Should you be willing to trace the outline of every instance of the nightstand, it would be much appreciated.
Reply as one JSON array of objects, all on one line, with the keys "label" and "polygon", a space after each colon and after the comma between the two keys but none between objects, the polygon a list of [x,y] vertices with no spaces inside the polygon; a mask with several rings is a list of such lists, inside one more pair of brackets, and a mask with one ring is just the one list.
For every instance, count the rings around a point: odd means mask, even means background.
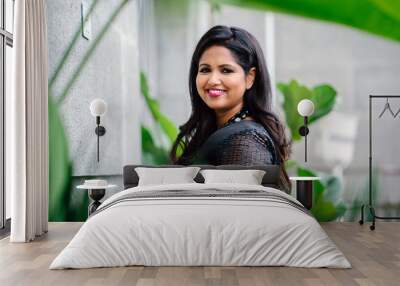
[{"label": "nightstand", "polygon": [[313,181],[318,180],[320,180],[320,177],[290,177],[290,180],[295,181],[296,181],[296,199],[303,204],[305,208],[309,210],[312,208],[313,204]]},{"label": "nightstand", "polygon": [[76,187],[79,189],[85,189],[88,191],[88,195],[93,201],[88,207],[88,216],[90,216],[101,204],[100,200],[104,197],[106,189],[107,189],[115,187],[117,186],[115,185],[94,186],[85,184],[86,185],[80,185]]}]

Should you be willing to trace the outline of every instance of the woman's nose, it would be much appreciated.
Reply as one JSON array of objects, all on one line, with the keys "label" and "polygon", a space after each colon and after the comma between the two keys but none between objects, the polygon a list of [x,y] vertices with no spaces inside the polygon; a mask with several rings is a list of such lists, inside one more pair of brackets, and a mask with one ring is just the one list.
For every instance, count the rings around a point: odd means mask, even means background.
[{"label": "woman's nose", "polygon": [[212,73],[211,73],[209,78],[208,83],[212,85],[219,84],[221,83],[221,80],[218,74],[219,73],[214,72]]}]

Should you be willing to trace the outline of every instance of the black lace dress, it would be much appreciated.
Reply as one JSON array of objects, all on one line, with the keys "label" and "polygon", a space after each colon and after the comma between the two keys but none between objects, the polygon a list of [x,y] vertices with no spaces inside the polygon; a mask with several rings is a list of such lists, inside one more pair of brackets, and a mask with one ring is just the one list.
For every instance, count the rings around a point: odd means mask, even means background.
[{"label": "black lace dress", "polygon": [[265,128],[260,124],[252,120],[241,120],[219,129],[212,134],[205,142],[196,154],[195,162],[201,164],[222,165],[231,164],[248,166],[253,165],[281,164],[274,147],[273,141]]}]

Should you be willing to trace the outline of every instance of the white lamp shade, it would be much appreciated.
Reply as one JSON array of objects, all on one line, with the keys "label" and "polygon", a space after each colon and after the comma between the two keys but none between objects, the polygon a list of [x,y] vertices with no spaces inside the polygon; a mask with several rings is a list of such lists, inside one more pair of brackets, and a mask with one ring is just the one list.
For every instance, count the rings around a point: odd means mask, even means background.
[{"label": "white lamp shade", "polygon": [[313,114],[314,112],[314,105],[312,101],[308,99],[304,99],[299,102],[297,107],[298,113],[302,116],[307,116],[307,117]]},{"label": "white lamp shade", "polygon": [[97,116],[101,116],[105,114],[107,110],[107,105],[105,101],[101,99],[95,99],[91,102],[90,106],[90,110],[92,115],[96,117]]}]

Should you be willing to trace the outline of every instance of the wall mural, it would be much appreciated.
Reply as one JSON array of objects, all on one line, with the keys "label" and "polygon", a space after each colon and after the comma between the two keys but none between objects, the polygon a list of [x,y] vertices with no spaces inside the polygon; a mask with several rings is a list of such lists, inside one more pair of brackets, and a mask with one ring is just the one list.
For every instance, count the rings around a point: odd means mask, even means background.
[{"label": "wall mural", "polygon": [[[63,104],[71,93],[71,89],[84,72],[91,59],[109,31],[115,21],[124,9],[132,1],[126,0],[117,2],[107,20],[98,28],[80,62],[75,63],[71,77],[66,81],[63,88],[55,87],[61,72],[66,69],[71,70],[71,56],[81,40],[82,29],[79,27],[60,58],[54,59],[53,71],[49,78],[49,138],[50,166],[49,221],[81,221],[86,220],[89,201],[87,194],[83,192],[77,192],[73,182],[75,176],[69,140],[63,118]],[[355,195],[350,203],[344,203],[342,199],[343,187],[343,180],[338,176],[311,169],[298,160],[288,159],[285,165],[286,170],[291,174],[301,176],[317,176],[322,178],[314,183],[314,203],[311,212],[320,221],[329,221],[341,219],[352,221],[358,219],[360,205],[367,200],[368,181],[365,179],[365,189],[355,191]],[[153,124],[141,123],[137,137],[141,137],[141,163],[158,165],[170,163],[170,153],[179,133],[179,129],[167,115],[162,112],[161,103],[152,96],[148,81],[148,77],[144,71],[140,71],[137,84],[140,89],[140,98],[147,110],[145,111],[151,117]],[[278,82],[275,87],[279,93],[278,104],[283,113],[285,127],[289,132],[290,139],[293,143],[300,142],[305,139],[297,132],[303,124],[303,118],[297,113],[297,103],[303,99],[311,99],[315,106],[315,113],[310,116],[308,123],[312,126],[333,112],[340,96],[331,84],[320,84],[310,87],[294,79],[287,82]],[[301,11],[282,0],[281,7],[272,7],[281,11],[340,23],[342,9],[334,9],[338,17],[331,17],[334,13],[326,15],[324,8],[315,2],[315,9],[309,13]],[[397,32],[375,28],[382,25],[379,20],[375,27],[366,20],[359,19],[358,7],[354,7],[353,11],[355,19],[344,24],[376,33],[398,40]],[[246,1],[212,1],[213,13],[218,13],[221,3],[231,3],[246,7]],[[251,7],[263,11],[271,8],[266,1],[249,1]],[[96,9],[99,1],[92,1],[84,20],[85,23]],[[374,171],[373,175],[374,179],[373,192],[375,197],[378,192],[378,172]],[[177,146],[176,153],[179,157],[184,152],[181,147]],[[80,175],[80,181],[86,177]]]}]

